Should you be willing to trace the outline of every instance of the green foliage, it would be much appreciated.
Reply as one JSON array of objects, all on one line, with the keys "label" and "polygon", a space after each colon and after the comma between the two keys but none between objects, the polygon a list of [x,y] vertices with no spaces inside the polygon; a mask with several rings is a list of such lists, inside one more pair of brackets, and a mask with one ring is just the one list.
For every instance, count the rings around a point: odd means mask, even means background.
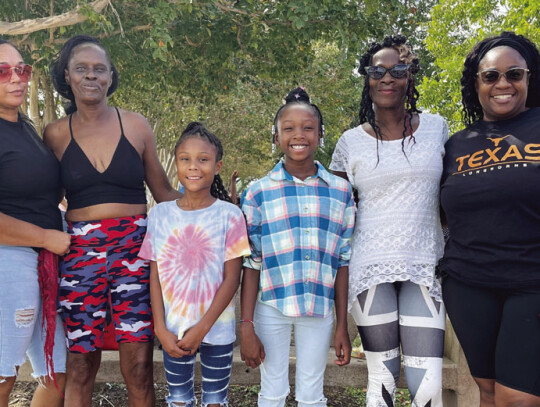
[{"label": "green foliage", "polygon": [[536,1],[508,0],[441,0],[431,11],[431,19],[426,40],[426,47],[434,58],[434,72],[423,80],[420,90],[422,96],[421,105],[432,111],[438,112],[448,119],[451,131],[456,131],[463,127],[461,120],[461,100],[460,81],[464,59],[468,53],[477,42],[489,36],[498,34],[502,31],[506,30],[525,35],[538,44],[540,40],[540,24],[538,17],[540,10],[540,3]]},{"label": "green foliage", "polygon": [[[83,4],[82,13],[87,19],[82,23],[44,30],[12,38],[34,64],[45,71],[53,57],[67,38],[82,33],[98,36],[107,48],[120,74],[120,86],[110,103],[143,113],[154,127],[160,147],[170,149],[187,123],[193,120],[202,120],[223,139],[225,145],[224,180],[235,169],[239,169],[243,184],[266,173],[278,157],[270,154],[270,129],[274,115],[286,93],[295,86],[305,86],[324,116],[326,127],[326,148],[315,157],[328,166],[334,146],[341,132],[350,126],[356,116],[361,92],[361,82],[353,73],[358,55],[364,52],[370,42],[389,34],[404,33],[418,46],[424,40],[430,8],[436,0],[369,0],[293,0],[285,2],[270,0],[113,0],[99,13],[88,6],[90,0],[34,0],[13,2],[0,9],[0,21],[15,21],[59,15]],[[429,54],[421,54],[422,59],[430,66]]]}]

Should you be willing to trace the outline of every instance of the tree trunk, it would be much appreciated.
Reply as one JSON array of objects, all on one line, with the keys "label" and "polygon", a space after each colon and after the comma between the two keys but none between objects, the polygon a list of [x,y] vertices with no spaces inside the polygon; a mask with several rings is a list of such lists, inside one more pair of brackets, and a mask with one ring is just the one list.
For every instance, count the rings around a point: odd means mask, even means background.
[{"label": "tree trunk", "polygon": [[54,96],[51,80],[49,75],[42,75],[41,78],[42,91],[44,95],[44,110],[42,126],[44,130],[46,125],[56,120],[57,119],[56,100]]},{"label": "tree trunk", "polygon": [[21,111],[26,115],[28,115],[28,102],[27,97],[23,102],[20,108]]},{"label": "tree trunk", "polygon": [[39,68],[34,68],[32,72],[32,78],[30,84],[29,99],[29,112],[30,118],[34,123],[34,125],[39,135],[41,135],[42,131],[42,126],[40,113],[39,108],[39,101],[38,97],[39,93],[39,89],[40,77],[43,74]]}]

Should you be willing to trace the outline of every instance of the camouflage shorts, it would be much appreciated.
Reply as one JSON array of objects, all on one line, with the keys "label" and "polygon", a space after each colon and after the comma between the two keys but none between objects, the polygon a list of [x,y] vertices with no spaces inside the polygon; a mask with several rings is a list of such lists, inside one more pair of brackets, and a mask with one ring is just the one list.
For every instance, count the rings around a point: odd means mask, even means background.
[{"label": "camouflage shorts", "polygon": [[[61,277],[59,295],[63,318],[67,333],[69,350],[76,353],[87,353],[103,347],[103,332],[107,307],[111,307],[117,343],[149,342],[153,340],[153,326],[150,305],[149,276],[149,262],[138,257],[138,253],[146,231],[146,215],[134,216],[86,222],[68,222],[68,231],[71,235],[71,244],[70,251],[64,258],[60,265]],[[109,293],[111,300],[109,304]]]}]

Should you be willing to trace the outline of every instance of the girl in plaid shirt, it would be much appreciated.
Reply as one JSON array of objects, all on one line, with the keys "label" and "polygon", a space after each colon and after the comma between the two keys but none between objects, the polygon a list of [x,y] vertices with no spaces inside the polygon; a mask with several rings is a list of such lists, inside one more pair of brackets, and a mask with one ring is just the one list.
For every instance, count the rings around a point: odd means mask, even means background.
[{"label": "girl in plaid shirt", "polygon": [[323,392],[323,379],[332,332],[334,302],[336,311],[336,327],[334,342],[337,357],[335,364],[342,366],[349,363],[351,350],[347,329],[348,263],[350,256],[349,241],[353,233],[355,206],[350,183],[329,173],[322,165],[314,160],[314,152],[322,142],[324,129],[322,115],[302,87],[290,92],[286,99],[286,104],[279,109],[274,120],[274,143],[281,147],[284,157],[269,174],[249,187],[242,202],[242,209],[246,217],[252,253],[245,259],[241,298],[241,355],[247,366],[254,368],[261,365],[261,390],[257,405],[265,407],[283,407],[289,391],[288,374],[291,327],[294,326],[296,353],[296,399],[299,406],[319,407],[327,405]]}]

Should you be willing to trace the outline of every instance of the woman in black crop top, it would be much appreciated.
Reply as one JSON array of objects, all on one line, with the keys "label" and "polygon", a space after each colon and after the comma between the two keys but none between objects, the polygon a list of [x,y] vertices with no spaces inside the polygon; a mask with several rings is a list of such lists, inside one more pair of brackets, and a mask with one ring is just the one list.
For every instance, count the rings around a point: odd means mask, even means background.
[{"label": "woman in black crop top", "polygon": [[[40,313],[42,308],[47,321],[45,335],[52,340],[54,336],[54,321],[56,317],[56,297],[57,269],[38,267],[38,262],[46,252],[61,255],[67,252],[70,242],[69,235],[61,231],[61,218],[58,206],[60,198],[60,188],[58,164],[50,150],[45,147],[29,121],[21,116],[19,109],[26,97],[31,66],[25,65],[19,52],[8,42],[0,39],[0,406],[7,406],[9,395],[13,387],[19,366],[24,362],[27,353],[32,363],[35,375],[48,385],[46,390],[43,386],[38,386],[32,405],[62,406],[63,402],[55,387],[47,378],[52,366],[46,362],[46,357],[54,357],[54,372],[65,372],[65,348],[60,328],[54,351],[51,342],[43,344]],[[40,294],[39,280],[43,281],[47,270],[52,285],[45,284]],[[64,380],[64,374],[55,374],[61,388]],[[51,300],[42,305],[42,294]]]},{"label": "woman in black crop top", "polygon": [[60,301],[69,341],[67,368],[66,405],[75,406],[90,405],[95,376],[98,370],[103,346],[103,330],[107,308],[111,308],[120,355],[121,370],[127,386],[130,405],[153,405],[154,399],[152,368],[153,333],[149,299],[149,276],[148,263],[136,257],[146,229],[146,208],[145,181],[157,202],[176,199],[182,195],[172,188],[158,159],[152,129],[144,117],[136,113],[114,108],[107,104],[107,97],[117,89],[118,74],[106,50],[97,39],[87,36],[76,36],[66,42],[51,68],[55,89],[71,103],[66,110],[67,116],[47,126],[44,138],[60,162],[62,182],[66,192],[68,230],[72,237],[71,251],[61,264],[61,280]]},{"label": "woman in black crop top", "polygon": [[486,39],[477,44],[466,58],[461,83],[466,128],[452,136],[446,144],[441,187],[441,202],[448,222],[449,238],[439,266],[443,276],[443,298],[452,324],[466,356],[471,373],[479,388],[482,406],[505,406],[540,407],[540,53],[535,45],[523,36],[505,32],[500,35]]}]

